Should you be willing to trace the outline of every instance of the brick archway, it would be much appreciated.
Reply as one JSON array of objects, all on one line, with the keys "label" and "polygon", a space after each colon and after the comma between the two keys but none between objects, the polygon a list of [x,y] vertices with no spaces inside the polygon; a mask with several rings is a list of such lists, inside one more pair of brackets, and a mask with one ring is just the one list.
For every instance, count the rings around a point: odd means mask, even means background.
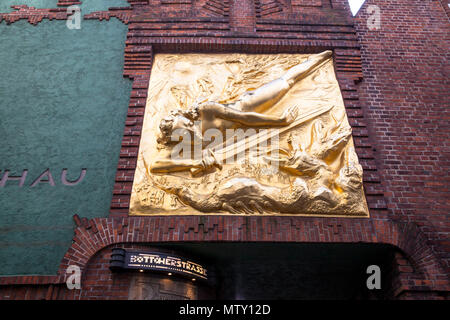
[{"label": "brick archway", "polygon": [[[70,265],[77,265],[83,270],[96,253],[109,246],[117,244],[145,243],[150,245],[162,242],[177,243],[185,241],[194,242],[222,242],[237,241],[256,242],[260,241],[279,242],[330,243],[356,243],[356,242],[389,244],[399,249],[409,261],[400,262],[406,268],[400,268],[399,290],[424,290],[443,291],[448,290],[448,281],[442,278],[445,274],[442,267],[434,261],[438,261],[418,228],[412,224],[401,224],[380,220],[331,218],[326,220],[321,218],[273,217],[238,217],[218,216],[154,217],[100,218],[88,220],[73,216],[77,226],[72,244],[61,262],[58,273],[61,282],[65,281],[65,270]],[[399,254],[396,260],[404,258]]]}]

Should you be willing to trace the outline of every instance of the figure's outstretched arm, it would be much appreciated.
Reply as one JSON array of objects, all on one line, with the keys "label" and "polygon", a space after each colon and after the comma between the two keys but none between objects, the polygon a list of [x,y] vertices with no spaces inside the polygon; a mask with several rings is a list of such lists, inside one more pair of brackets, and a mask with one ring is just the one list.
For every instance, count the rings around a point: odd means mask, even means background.
[{"label": "figure's outstretched arm", "polygon": [[289,69],[281,78],[287,81],[292,83],[291,85],[296,81],[304,77],[310,72],[317,66],[327,59],[332,56],[332,51],[328,50],[323,52],[309,57],[308,60]]},{"label": "figure's outstretched arm", "polygon": [[190,170],[191,172],[200,171],[206,170],[210,168],[215,167],[222,169],[222,163],[216,159],[213,152],[210,150],[205,150],[202,154],[202,159],[197,160],[195,159],[172,159],[164,158],[158,159],[151,164],[150,169],[150,173],[164,173],[185,171]]},{"label": "figure's outstretched arm", "polygon": [[269,108],[279,101],[284,94],[289,90],[296,81],[305,76],[317,66],[330,57],[333,51],[324,51],[322,53],[310,56],[308,60],[291,68],[282,76],[252,91],[246,92],[237,102],[233,104],[234,108],[244,111],[250,111],[255,110],[255,108],[261,107],[265,109]]},{"label": "figure's outstretched arm", "polygon": [[196,160],[192,160],[188,159],[184,160],[159,159],[158,159],[151,164],[150,169],[150,173],[165,173],[182,171],[186,171],[192,168],[196,168],[201,169],[203,168],[201,160],[200,161]]}]

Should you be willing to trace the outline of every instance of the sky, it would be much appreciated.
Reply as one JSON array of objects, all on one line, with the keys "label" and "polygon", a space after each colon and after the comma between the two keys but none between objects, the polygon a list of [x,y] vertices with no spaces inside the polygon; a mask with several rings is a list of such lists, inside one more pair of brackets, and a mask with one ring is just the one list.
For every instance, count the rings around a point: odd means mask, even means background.
[{"label": "sky", "polygon": [[365,1],[366,0],[349,0],[349,2],[352,14],[355,16]]}]

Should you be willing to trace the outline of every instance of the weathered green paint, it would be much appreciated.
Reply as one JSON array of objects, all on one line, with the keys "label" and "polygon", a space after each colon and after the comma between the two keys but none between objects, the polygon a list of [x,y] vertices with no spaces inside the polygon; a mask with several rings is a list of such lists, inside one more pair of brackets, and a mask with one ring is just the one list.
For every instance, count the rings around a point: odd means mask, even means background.
[{"label": "weathered green paint", "polygon": [[[74,227],[72,217],[75,213],[86,218],[104,217],[108,214],[132,82],[122,77],[124,49],[127,27],[114,18],[107,22],[83,20],[80,30],[69,30],[64,21],[44,21],[33,27],[23,19],[8,26],[4,23],[0,24],[0,171],[0,179],[5,169],[9,169],[12,175],[21,175],[24,168],[29,170],[25,185],[20,188],[17,181],[9,181],[0,191],[0,275],[45,274],[55,274],[61,260],[71,243]],[[62,168],[68,168],[68,180],[75,180],[83,167],[88,169],[84,180],[76,186],[65,186],[60,182]],[[46,168],[51,170],[56,186],[41,183],[34,187],[29,186]]]},{"label": "weathered green paint", "polygon": [[26,5],[30,7],[41,8],[56,8],[57,6],[57,0],[1,0],[0,5],[0,12],[11,12],[15,10],[10,7],[13,5]]},{"label": "weathered green paint", "polygon": [[108,8],[113,7],[127,7],[131,5],[126,1],[128,0],[79,0],[82,1],[82,5],[80,6],[83,14],[90,13],[90,12],[108,10]]}]

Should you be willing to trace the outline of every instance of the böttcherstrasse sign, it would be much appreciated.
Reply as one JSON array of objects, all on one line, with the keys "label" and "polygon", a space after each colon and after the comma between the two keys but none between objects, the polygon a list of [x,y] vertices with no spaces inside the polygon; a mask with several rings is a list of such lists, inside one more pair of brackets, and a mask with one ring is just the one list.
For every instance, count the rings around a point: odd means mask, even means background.
[{"label": "b\u00f6ttcherstrasse sign", "polygon": [[131,252],[125,251],[123,263],[121,267],[125,269],[129,269],[150,270],[174,273],[190,277],[195,277],[207,280],[207,271],[205,267],[200,264],[182,257],[155,252]]}]

